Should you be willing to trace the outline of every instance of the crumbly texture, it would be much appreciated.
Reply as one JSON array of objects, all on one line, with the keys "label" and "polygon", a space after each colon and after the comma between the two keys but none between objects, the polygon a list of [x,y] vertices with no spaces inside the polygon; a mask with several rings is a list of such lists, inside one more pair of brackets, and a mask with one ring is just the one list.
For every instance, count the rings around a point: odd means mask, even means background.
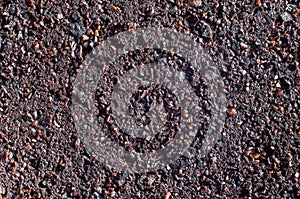
[{"label": "crumbly texture", "polygon": [[[244,198],[300,198],[300,192],[300,121],[300,83],[299,60],[300,22],[298,1],[223,1],[193,1],[187,2],[174,0],[134,1],[77,1],[5,0],[0,2],[0,192],[0,198]],[[223,76],[227,93],[228,107],[226,122],[219,141],[206,158],[181,158],[174,164],[155,172],[138,174],[125,174],[116,172],[108,168],[87,152],[75,130],[74,123],[70,112],[72,85],[76,77],[76,72],[86,55],[104,39],[119,32],[146,26],[163,26],[180,31],[192,37],[208,50]]]}]

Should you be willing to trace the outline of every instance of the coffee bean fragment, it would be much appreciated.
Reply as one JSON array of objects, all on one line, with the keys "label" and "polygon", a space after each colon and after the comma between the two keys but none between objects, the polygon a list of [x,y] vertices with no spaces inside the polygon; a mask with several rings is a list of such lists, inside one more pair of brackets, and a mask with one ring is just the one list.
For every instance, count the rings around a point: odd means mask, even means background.
[{"label": "coffee bean fragment", "polygon": [[227,114],[230,116],[236,116],[237,114],[237,113],[236,109],[232,108],[231,108],[227,110]]},{"label": "coffee bean fragment", "polygon": [[169,199],[172,194],[170,194],[172,193],[168,191],[165,196],[164,198],[167,199]]}]

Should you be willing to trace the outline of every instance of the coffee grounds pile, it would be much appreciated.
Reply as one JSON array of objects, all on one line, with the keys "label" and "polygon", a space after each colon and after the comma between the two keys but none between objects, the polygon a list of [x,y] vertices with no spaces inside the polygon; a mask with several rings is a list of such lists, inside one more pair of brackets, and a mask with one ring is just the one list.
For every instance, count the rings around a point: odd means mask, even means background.
[{"label": "coffee grounds pile", "polygon": [[[298,0],[282,1],[204,1],[195,0],[188,3],[182,0],[130,1],[109,1],[103,0],[83,1],[2,0],[0,6],[0,198],[192,198],[300,198],[300,78],[299,57],[300,25],[300,4]],[[218,67],[223,78],[228,101],[226,122],[220,138],[215,146],[205,158],[179,158],[176,163],[154,172],[134,174],[124,174],[110,169],[86,150],[76,131],[70,109],[73,84],[80,65],[88,54],[106,38],[123,31],[150,26],[162,26],[179,31],[193,38],[206,48]],[[134,59],[129,59],[133,62],[139,62]]]}]

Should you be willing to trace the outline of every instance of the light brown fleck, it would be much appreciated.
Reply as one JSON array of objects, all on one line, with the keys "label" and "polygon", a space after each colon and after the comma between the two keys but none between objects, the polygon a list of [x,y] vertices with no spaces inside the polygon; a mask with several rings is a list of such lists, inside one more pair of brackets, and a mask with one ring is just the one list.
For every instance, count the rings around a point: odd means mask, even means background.
[{"label": "light brown fleck", "polygon": [[227,113],[229,116],[233,116],[237,115],[237,113],[236,109],[232,108],[228,110]]},{"label": "light brown fleck", "polygon": [[259,8],[261,5],[261,0],[256,0],[256,3]]},{"label": "light brown fleck", "polygon": [[86,35],[82,35],[82,40],[84,41],[89,40],[89,37]]},{"label": "light brown fleck", "polygon": [[254,157],[256,159],[260,157],[260,154],[254,154],[253,158]]},{"label": "light brown fleck", "polygon": [[169,199],[171,195],[171,192],[168,191],[165,196],[165,199]]}]

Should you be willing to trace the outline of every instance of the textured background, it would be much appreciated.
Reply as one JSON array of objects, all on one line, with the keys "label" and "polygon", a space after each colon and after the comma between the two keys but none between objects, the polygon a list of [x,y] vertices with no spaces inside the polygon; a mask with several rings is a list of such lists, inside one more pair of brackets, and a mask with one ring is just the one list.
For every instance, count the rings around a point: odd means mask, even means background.
[{"label": "textured background", "polygon": [[[128,198],[300,198],[300,126],[299,118],[300,96],[299,47],[300,34],[299,1],[234,1],[230,2],[220,1],[186,3],[174,0],[138,1],[40,1],[21,1],[0,0],[0,194],[0,198],[100,198],[105,197]],[[72,84],[76,76],[76,71],[86,55],[105,38],[122,31],[147,26],[165,26],[192,36],[203,46],[207,48],[220,70],[226,86],[228,105],[228,115],[223,135],[206,159],[180,159],[177,164],[152,173],[129,175],[111,171],[87,153],[76,133],[70,112]]]}]

